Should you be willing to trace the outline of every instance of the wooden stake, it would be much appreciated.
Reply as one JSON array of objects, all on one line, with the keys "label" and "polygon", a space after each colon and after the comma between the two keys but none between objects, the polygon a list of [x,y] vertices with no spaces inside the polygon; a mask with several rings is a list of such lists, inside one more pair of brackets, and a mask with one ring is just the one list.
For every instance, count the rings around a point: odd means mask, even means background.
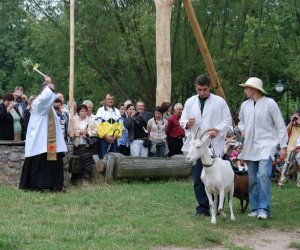
[{"label": "wooden stake", "polygon": [[155,0],[156,10],[156,56],[157,76],[156,99],[156,105],[160,106],[162,102],[171,102],[171,87],[172,83],[171,72],[171,59],[170,36],[170,30],[172,9],[174,0]]},{"label": "wooden stake", "polygon": [[74,9],[75,7],[74,0],[70,0],[70,66],[69,85],[69,103],[70,119],[69,128],[70,134],[69,134],[71,138],[74,137],[74,89],[74,51],[75,47],[74,36]]},{"label": "wooden stake", "polygon": [[224,92],[221,86],[221,84],[218,78],[217,73],[215,68],[210,54],[207,45],[205,41],[194,11],[193,7],[191,3],[191,0],[183,0],[184,6],[186,10],[186,12],[190,22],[196,39],[200,50],[204,60],[208,73],[212,83],[212,87],[216,90],[216,94],[220,96],[226,100]]}]

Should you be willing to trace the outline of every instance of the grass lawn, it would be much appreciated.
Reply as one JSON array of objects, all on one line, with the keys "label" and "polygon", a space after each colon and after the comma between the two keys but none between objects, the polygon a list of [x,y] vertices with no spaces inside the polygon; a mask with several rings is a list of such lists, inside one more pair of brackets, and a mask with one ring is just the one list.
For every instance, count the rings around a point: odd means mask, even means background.
[{"label": "grass lawn", "polygon": [[265,221],[249,218],[244,214],[240,214],[239,201],[235,199],[234,209],[235,207],[236,222],[231,222],[227,204],[225,208],[228,219],[224,222],[218,217],[216,226],[210,225],[210,218],[194,217],[195,203],[191,180],[185,181],[143,182],[116,182],[112,185],[102,184],[93,184],[86,186],[69,188],[66,193],[51,193],[25,192],[14,188],[0,187],[0,249],[149,249],[160,246],[188,247],[193,248],[220,246],[229,249],[239,249],[226,235],[257,231],[267,228],[286,231],[300,230],[300,189],[296,187],[295,183],[289,183],[282,188],[272,187],[272,219]]}]

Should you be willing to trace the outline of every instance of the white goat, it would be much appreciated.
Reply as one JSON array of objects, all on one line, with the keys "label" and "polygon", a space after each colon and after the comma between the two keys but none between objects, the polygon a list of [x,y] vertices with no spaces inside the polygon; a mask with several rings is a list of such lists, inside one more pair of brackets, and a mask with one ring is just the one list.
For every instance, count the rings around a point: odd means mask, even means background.
[{"label": "white goat", "polygon": [[[187,162],[193,162],[194,165],[198,159],[201,159],[203,167],[201,179],[205,186],[205,190],[208,197],[212,216],[211,223],[216,225],[217,203],[219,194],[220,198],[218,210],[225,221],[226,215],[223,210],[224,198],[225,193],[229,193],[229,204],[231,216],[231,221],[235,221],[235,217],[233,213],[233,205],[234,183],[234,173],[231,166],[230,162],[217,157],[218,158],[212,158],[209,153],[208,146],[207,148],[206,142],[209,138],[208,132],[214,129],[206,130],[200,137],[200,128],[198,128],[195,135],[193,140],[190,143],[190,149],[186,157]],[[214,195],[214,201],[212,196],[212,195]]]}]

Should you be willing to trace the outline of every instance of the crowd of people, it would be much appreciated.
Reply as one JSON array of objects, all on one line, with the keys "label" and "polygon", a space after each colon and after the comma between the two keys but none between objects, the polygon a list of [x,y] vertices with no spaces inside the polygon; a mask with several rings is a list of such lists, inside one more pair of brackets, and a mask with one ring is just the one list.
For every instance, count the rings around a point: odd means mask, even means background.
[{"label": "crowd of people", "polygon": [[[175,104],[173,114],[171,103],[165,102],[160,106],[155,107],[152,112],[145,111],[145,104],[141,100],[135,104],[128,100],[118,106],[115,105],[114,95],[108,93],[100,103],[99,107],[93,115],[94,104],[89,100],[85,100],[74,107],[74,123],[70,125],[69,105],[65,105],[64,94],[55,92],[55,87],[50,78],[46,77],[39,95],[27,98],[22,87],[16,87],[13,93],[4,94],[0,109],[0,140],[12,140],[16,141],[25,140],[25,156],[33,157],[28,145],[43,148],[36,140],[37,130],[42,131],[42,125],[48,126],[49,117],[45,124],[37,123],[33,117],[40,117],[45,114],[42,109],[54,114],[56,129],[56,137],[63,138],[64,143],[73,147],[72,154],[79,157],[79,171],[72,173],[71,182],[75,184],[90,181],[93,177],[95,161],[103,158],[107,152],[119,152],[126,156],[143,157],[164,157],[182,153],[181,149],[186,133],[179,123],[183,108],[181,103]],[[33,181],[29,184],[24,184],[26,178],[22,175],[20,187],[37,190],[46,189],[60,190],[62,186],[40,185],[38,180]],[[48,153],[47,140],[41,138],[40,142],[45,144],[44,153]],[[50,106],[44,102],[46,97],[52,102]],[[44,136],[48,134],[49,130],[41,132]],[[26,173],[25,166],[22,173]],[[35,178],[42,180],[42,176]]]},{"label": "crowd of people", "polygon": [[[128,156],[139,157],[163,157],[187,153],[194,133],[199,126],[202,132],[209,128],[215,128],[209,132],[210,141],[208,145],[214,157],[224,157],[225,152],[238,171],[248,171],[251,212],[249,216],[267,220],[270,216],[271,184],[272,163],[277,149],[277,160],[284,161],[296,149],[300,139],[300,111],[293,113],[287,129],[284,123],[279,107],[273,99],[266,97],[262,82],[259,78],[253,77],[249,78],[242,86],[248,99],[241,106],[238,125],[232,129],[232,120],[229,108],[224,99],[212,93],[210,80],[206,75],[201,75],[196,78],[195,87],[197,94],[187,99],[184,106],[180,103],[172,104],[164,101],[160,106],[155,107],[152,112],[146,111],[144,102],[139,101],[134,104],[130,99],[116,107],[114,96],[108,92],[94,115],[94,105],[89,99],[75,106],[75,113],[74,122],[70,122],[69,107],[65,103],[63,94],[55,92],[55,86],[47,75],[38,95],[27,98],[22,87],[17,86],[13,93],[5,93],[0,108],[0,140],[25,140],[25,159],[20,184],[21,189],[39,190],[48,189],[55,191],[61,191],[63,187],[63,153],[67,151],[67,145],[73,145],[73,154],[79,157],[79,171],[72,173],[71,182],[75,184],[92,180],[95,160],[102,159],[109,152],[118,152]],[[205,189],[200,177],[202,172],[202,163],[200,158],[192,168],[192,173],[194,184],[194,191],[197,202],[196,215],[209,215],[209,207]],[[285,178],[282,174],[279,185],[283,185]],[[300,176],[298,176],[298,186],[300,186]],[[228,155],[228,148],[232,149]]]}]

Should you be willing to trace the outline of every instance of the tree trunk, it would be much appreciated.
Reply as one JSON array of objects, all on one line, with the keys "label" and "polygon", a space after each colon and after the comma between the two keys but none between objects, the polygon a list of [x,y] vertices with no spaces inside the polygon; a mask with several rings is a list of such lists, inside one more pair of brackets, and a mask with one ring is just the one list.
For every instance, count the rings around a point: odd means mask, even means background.
[{"label": "tree trunk", "polygon": [[226,100],[225,95],[220,82],[218,78],[217,73],[215,68],[210,54],[206,43],[203,36],[200,26],[198,22],[193,8],[191,2],[191,0],[184,0],[183,2],[190,22],[201,53],[203,58],[209,75],[212,83],[212,86],[215,90],[217,95],[220,96]]},{"label": "tree trunk", "polygon": [[160,106],[162,102],[171,102],[171,61],[170,38],[170,31],[172,8],[174,0],[155,0],[156,10],[156,53],[157,75],[156,102],[156,105]]},{"label": "tree trunk", "polygon": [[264,0],[260,0],[259,17],[257,29],[255,30],[254,37],[254,43],[251,57],[249,69],[249,77],[253,76],[254,68],[256,66],[254,66],[257,56],[259,48],[260,39],[262,22],[263,16],[263,8]]},{"label": "tree trunk", "polygon": [[114,179],[130,178],[141,179],[149,178],[153,179],[176,178],[185,178],[191,175],[191,164],[187,163],[184,155],[176,155],[170,158],[166,158],[132,157],[127,157],[121,154],[117,153],[109,153],[105,155],[103,160],[106,168],[105,175],[106,182],[110,182]]},{"label": "tree trunk", "polygon": [[229,0],[225,0],[224,5],[222,22],[221,29],[220,47],[220,58],[223,58],[224,56],[225,41],[226,35],[226,25],[228,20],[228,14]]}]

